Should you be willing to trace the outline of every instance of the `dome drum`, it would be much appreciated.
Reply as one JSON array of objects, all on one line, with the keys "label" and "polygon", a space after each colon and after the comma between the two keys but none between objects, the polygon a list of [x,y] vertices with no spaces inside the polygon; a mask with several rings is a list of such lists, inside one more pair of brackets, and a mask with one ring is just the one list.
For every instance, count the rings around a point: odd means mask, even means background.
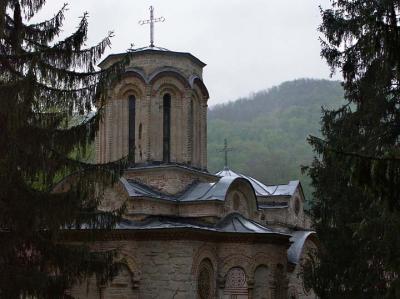
[{"label": "dome drum", "polygon": [[[121,81],[116,84],[110,93],[98,134],[96,140],[96,159],[98,163],[105,163],[128,157],[131,166],[154,164],[181,164],[206,171],[207,164],[206,149],[206,121],[208,92],[201,78],[204,64],[187,53],[153,50],[144,50],[125,54],[131,56],[131,60]],[[104,67],[109,67],[111,62],[124,57],[121,53],[105,59],[99,66]]]}]

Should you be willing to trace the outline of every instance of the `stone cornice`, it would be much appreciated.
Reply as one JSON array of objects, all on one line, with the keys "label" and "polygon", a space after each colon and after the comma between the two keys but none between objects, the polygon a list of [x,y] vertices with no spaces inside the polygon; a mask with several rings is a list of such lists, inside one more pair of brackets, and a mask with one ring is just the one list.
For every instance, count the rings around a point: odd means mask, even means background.
[{"label": "stone cornice", "polygon": [[176,228],[172,229],[148,229],[144,230],[126,229],[118,229],[106,231],[72,230],[70,230],[63,232],[63,238],[67,241],[82,241],[86,240],[95,241],[123,241],[127,240],[144,241],[162,240],[166,241],[175,240],[191,240],[212,242],[237,243],[262,243],[283,245],[289,248],[291,243],[288,235],[276,233],[263,234],[259,233],[248,233],[226,232],[209,231],[200,229],[186,228]]}]

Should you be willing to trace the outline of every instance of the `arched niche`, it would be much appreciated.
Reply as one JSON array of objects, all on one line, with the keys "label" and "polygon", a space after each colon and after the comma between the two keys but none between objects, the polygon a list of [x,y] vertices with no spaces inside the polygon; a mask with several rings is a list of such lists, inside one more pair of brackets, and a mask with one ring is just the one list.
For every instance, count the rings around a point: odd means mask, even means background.
[{"label": "arched niche", "polygon": [[190,85],[188,81],[182,73],[178,70],[174,68],[167,67],[163,67],[163,68],[158,69],[151,74],[150,75],[148,80],[151,85],[155,86],[157,82],[167,81],[173,79],[177,82],[179,82],[180,83],[175,83],[176,86],[181,86],[181,90],[183,90],[187,88],[190,88]]},{"label": "arched niche", "polygon": [[[145,86],[143,80],[131,75],[125,75],[125,78],[115,87],[115,97],[121,101],[119,106],[120,112],[116,119],[119,123],[122,136],[118,141],[119,147],[123,155],[120,157],[129,156],[129,152],[134,154],[130,157],[132,162],[143,162],[145,159],[145,144],[147,129],[145,125],[148,113],[148,103],[145,99]],[[134,113],[132,115],[132,107],[129,100],[133,97],[135,98]],[[139,138],[139,128],[142,128],[142,138]],[[134,140],[134,144],[129,145],[129,140],[130,138]]]},{"label": "arched niche", "polygon": [[165,74],[161,74],[163,75],[158,76],[150,82],[151,86],[151,91],[152,97],[156,96],[163,92],[163,89],[168,88],[177,95],[175,96],[183,97],[188,87],[187,85],[182,83],[182,80],[179,80],[175,77],[169,76]]},{"label": "arched niche", "polygon": [[133,91],[138,98],[143,98],[145,94],[145,92],[146,86],[144,81],[140,79],[135,76],[131,76],[126,75],[123,79],[113,86],[111,94],[111,98],[116,99],[123,99],[127,92],[131,92]]},{"label": "arched niche", "polygon": [[[122,104],[121,106],[125,114],[120,119],[123,136],[121,143],[120,143],[125,155],[133,154],[130,158],[133,163],[143,162],[145,154],[145,137],[142,135],[146,135],[146,127],[142,128],[145,124],[148,112],[148,103],[144,98],[144,94],[143,85],[139,86],[139,80],[130,77],[125,80],[126,85],[122,85],[118,91],[118,98],[122,99]],[[132,97],[136,100],[133,108],[131,101]],[[139,131],[140,127],[142,130],[141,138],[139,138]],[[133,144],[129,145],[130,138],[134,140]],[[133,79],[135,79],[136,84],[132,83]],[[129,143],[125,144],[127,138]]]},{"label": "arched niche", "polygon": [[257,201],[255,193],[253,188],[250,183],[245,179],[238,178],[231,184],[226,194],[225,199],[225,214],[228,214],[232,212],[237,212],[241,214],[247,218],[252,218],[257,211]]},{"label": "arched niche", "polygon": [[103,298],[115,299],[120,298],[130,298],[134,299],[139,298],[139,291],[138,286],[139,286],[138,282],[134,280],[134,274],[131,270],[127,264],[121,264],[119,268],[119,272],[115,278],[105,286],[103,287],[101,291]]},{"label": "arched niche", "polygon": [[246,275],[246,277],[248,277],[253,267],[254,261],[248,256],[241,254],[233,254],[228,256],[220,262],[219,272],[220,276],[223,280],[226,280],[227,276],[228,273],[230,269],[235,267],[239,267],[245,271]]},{"label": "arched niche", "polygon": [[[142,79],[132,76],[126,76],[120,81],[114,85],[109,94],[103,110],[103,116],[99,125],[99,130],[96,136],[96,160],[100,163],[104,163],[121,159],[129,154],[129,118],[134,119],[135,132],[133,133],[137,141],[137,129],[141,120],[145,118],[144,112],[146,112],[145,101],[142,101],[145,93],[145,86]],[[129,97],[135,97],[135,113],[134,117],[130,116],[129,111]]]},{"label": "arched niche", "polygon": [[264,299],[272,299],[271,296],[271,272],[268,266],[263,264],[257,266],[254,273],[254,281],[253,294],[253,298]]},{"label": "arched niche", "polygon": [[247,299],[249,294],[248,287],[248,280],[245,272],[243,268],[238,266],[230,268],[226,276],[225,282],[224,293],[225,298],[234,299]]},{"label": "arched niche", "polygon": [[214,266],[210,259],[204,258],[199,264],[197,273],[196,278],[196,286],[197,298],[202,299],[210,299],[215,298],[216,290],[216,275]]},{"label": "arched niche", "polygon": [[197,93],[193,93],[190,99],[189,108],[189,116],[188,120],[189,130],[189,136],[188,136],[190,147],[190,160],[191,164],[196,166],[201,164],[201,160],[203,148],[202,141],[202,136],[205,132],[202,132],[202,104],[200,98],[195,94]]},{"label": "arched niche", "polygon": [[69,293],[75,298],[98,299],[104,299],[102,298],[112,299],[129,298],[136,299],[140,298],[140,271],[138,271],[137,265],[131,257],[120,257],[120,261],[117,263],[119,267],[117,275],[111,281],[104,285],[98,285],[95,276],[93,276],[80,284],[73,287]]},{"label": "arched niche", "polygon": [[209,94],[208,90],[200,77],[196,75],[192,75],[189,79],[189,83],[192,89],[197,89],[201,92],[198,94],[201,94],[204,99],[208,99],[209,98]]},{"label": "arched niche", "polygon": [[216,247],[208,244],[203,244],[203,245],[199,247],[197,251],[194,255],[193,260],[191,272],[193,276],[197,275],[200,263],[204,260],[206,259],[210,261],[214,269],[217,269],[217,264]]},{"label": "arched niche", "polygon": [[209,94],[207,89],[202,81],[198,78],[196,80],[195,78],[193,85],[192,84],[192,89],[197,93],[199,97],[203,99],[204,103],[205,101],[206,103],[209,98]]},{"label": "arched niche", "polygon": [[[185,111],[183,107],[183,101],[184,87],[176,78],[163,77],[160,78],[153,84],[152,89],[150,116],[151,122],[149,123],[150,129],[150,159],[154,161],[173,162],[184,162],[183,153],[186,147],[184,136],[186,136],[187,125],[185,122]],[[166,95],[170,98],[170,105],[169,109],[170,119],[169,127],[170,147],[170,152],[169,161],[165,161],[164,152],[164,134],[160,134],[160,132],[164,132],[164,118],[166,109],[164,107]]]}]

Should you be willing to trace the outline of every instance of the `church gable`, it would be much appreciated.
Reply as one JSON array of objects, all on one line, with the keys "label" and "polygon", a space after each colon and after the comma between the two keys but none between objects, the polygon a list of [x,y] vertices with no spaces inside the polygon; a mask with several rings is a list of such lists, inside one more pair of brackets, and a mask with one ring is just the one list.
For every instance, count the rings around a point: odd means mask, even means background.
[{"label": "church gable", "polygon": [[279,185],[274,188],[278,189],[279,188],[285,192],[272,194],[266,197],[258,198],[260,208],[262,212],[261,214],[267,225],[283,225],[300,228],[310,229],[310,225],[309,218],[304,210],[305,204],[305,199],[301,184],[297,181],[292,181],[287,185]]},{"label": "church gable", "polygon": [[243,179],[236,179],[231,185],[227,191],[225,197],[225,201],[224,205],[226,214],[234,212],[240,213],[244,216],[252,219],[255,218],[258,208],[257,204],[257,200],[253,189],[250,183]]}]

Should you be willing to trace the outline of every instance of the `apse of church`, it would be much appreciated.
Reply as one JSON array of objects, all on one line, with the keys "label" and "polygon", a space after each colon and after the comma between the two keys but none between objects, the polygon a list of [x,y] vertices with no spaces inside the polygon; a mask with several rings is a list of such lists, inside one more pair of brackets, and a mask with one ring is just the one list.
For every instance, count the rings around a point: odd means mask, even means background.
[{"label": "apse of church", "polygon": [[157,164],[177,164],[186,165],[200,169],[206,169],[207,165],[206,140],[206,121],[208,92],[202,80],[202,74],[205,64],[190,54],[186,53],[168,51],[162,48],[152,47],[146,47],[122,54],[111,55],[101,63],[100,68],[106,68],[126,55],[130,55],[130,61],[122,80],[113,86],[109,93],[103,117],[96,140],[96,159],[98,163],[104,163],[128,157],[132,166],[139,166]]}]

